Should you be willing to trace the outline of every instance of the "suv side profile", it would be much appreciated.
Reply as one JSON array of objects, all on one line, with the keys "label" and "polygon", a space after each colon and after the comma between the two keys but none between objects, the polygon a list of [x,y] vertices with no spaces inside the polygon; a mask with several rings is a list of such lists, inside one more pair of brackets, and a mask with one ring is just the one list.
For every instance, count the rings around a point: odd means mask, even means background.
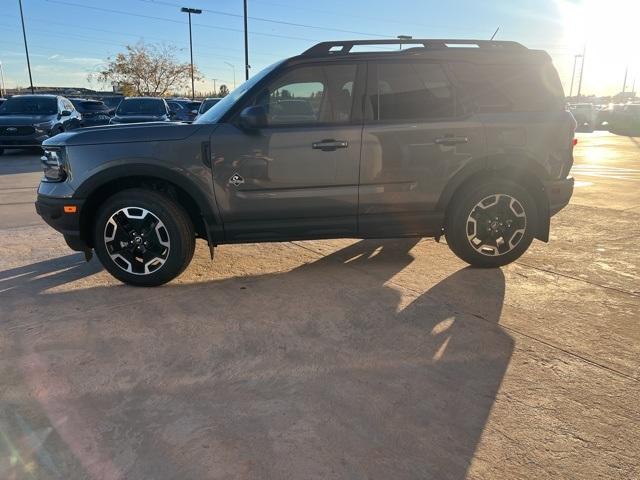
[{"label": "suv side profile", "polygon": [[[445,237],[455,255],[476,267],[498,267],[514,261],[526,251],[534,238],[548,242],[550,218],[568,203],[574,187],[570,176],[576,122],[566,109],[561,83],[548,55],[513,42],[427,39],[323,42],[296,56],[268,67],[225,97],[192,124],[153,123],[102,127],[60,135],[45,143],[44,176],[38,190],[37,211],[52,226],[63,234],[69,246],[90,258],[93,249],[106,269],[119,280],[133,285],[152,286],[170,281],[185,269],[193,256],[196,238],[206,239],[212,251],[219,244],[320,238]],[[371,45],[409,44],[401,51],[352,51]]]}]

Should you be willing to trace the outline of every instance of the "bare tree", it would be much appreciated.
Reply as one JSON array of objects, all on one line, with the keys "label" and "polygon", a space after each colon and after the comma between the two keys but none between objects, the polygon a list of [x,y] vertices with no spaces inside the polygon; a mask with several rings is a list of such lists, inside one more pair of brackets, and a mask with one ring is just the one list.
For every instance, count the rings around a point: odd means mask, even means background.
[{"label": "bare tree", "polygon": [[[191,72],[189,63],[181,63],[176,59],[176,47],[161,45],[150,45],[140,42],[134,45],[126,45],[126,52],[117,54],[113,59],[108,59],[106,68],[94,74],[90,74],[90,79],[95,78],[101,82],[120,86],[127,93],[140,96],[164,96],[171,90],[184,88],[189,84]],[[194,65],[195,79],[201,79],[201,75]]]}]

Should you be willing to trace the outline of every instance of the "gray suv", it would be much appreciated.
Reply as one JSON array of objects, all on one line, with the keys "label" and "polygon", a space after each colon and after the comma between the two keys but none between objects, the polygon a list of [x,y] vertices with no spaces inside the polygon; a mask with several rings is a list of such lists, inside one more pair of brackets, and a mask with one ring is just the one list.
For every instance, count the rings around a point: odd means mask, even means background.
[{"label": "gray suv", "polygon": [[[196,237],[205,239],[212,250],[218,244],[346,237],[444,237],[456,256],[477,267],[497,267],[512,262],[524,253],[534,238],[548,242],[550,218],[567,204],[573,192],[573,179],[567,177],[573,162],[575,120],[566,109],[561,83],[548,55],[513,42],[426,39],[407,40],[323,42],[295,57],[271,65],[232,92],[192,124],[153,123],[99,127],[61,134],[45,142],[44,176],[38,190],[37,211],[52,226],[63,234],[69,246],[90,258],[93,249],[106,269],[122,282],[152,287],[170,281],[185,269],[193,256]],[[406,45],[403,50],[366,51],[398,43]]]}]

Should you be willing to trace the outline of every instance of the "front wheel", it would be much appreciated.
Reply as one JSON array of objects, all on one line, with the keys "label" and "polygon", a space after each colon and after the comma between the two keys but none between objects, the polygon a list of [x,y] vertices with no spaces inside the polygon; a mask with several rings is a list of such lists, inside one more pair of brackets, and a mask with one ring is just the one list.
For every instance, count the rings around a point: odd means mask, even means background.
[{"label": "front wheel", "polygon": [[513,262],[527,250],[533,240],[538,221],[538,214],[535,202],[526,189],[509,180],[496,179],[483,182],[478,185],[472,185],[457,193],[448,212],[445,227],[445,235],[450,249],[461,259],[473,266],[480,267],[498,267]]},{"label": "front wheel", "polygon": [[180,205],[166,196],[153,191],[141,189],[129,189],[118,193],[108,199],[99,209],[94,227],[93,237],[95,251],[103,266],[116,278],[122,282],[137,286],[157,286],[170,281],[184,271],[193,257],[195,246],[194,228],[188,215]]}]

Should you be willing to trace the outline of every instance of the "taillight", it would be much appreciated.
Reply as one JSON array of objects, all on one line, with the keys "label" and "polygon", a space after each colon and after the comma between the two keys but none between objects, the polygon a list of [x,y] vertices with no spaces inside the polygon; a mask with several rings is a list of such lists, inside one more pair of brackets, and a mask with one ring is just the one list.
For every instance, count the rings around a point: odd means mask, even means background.
[{"label": "taillight", "polygon": [[573,138],[572,142],[572,146],[576,146],[578,144],[578,140],[577,138]]}]

